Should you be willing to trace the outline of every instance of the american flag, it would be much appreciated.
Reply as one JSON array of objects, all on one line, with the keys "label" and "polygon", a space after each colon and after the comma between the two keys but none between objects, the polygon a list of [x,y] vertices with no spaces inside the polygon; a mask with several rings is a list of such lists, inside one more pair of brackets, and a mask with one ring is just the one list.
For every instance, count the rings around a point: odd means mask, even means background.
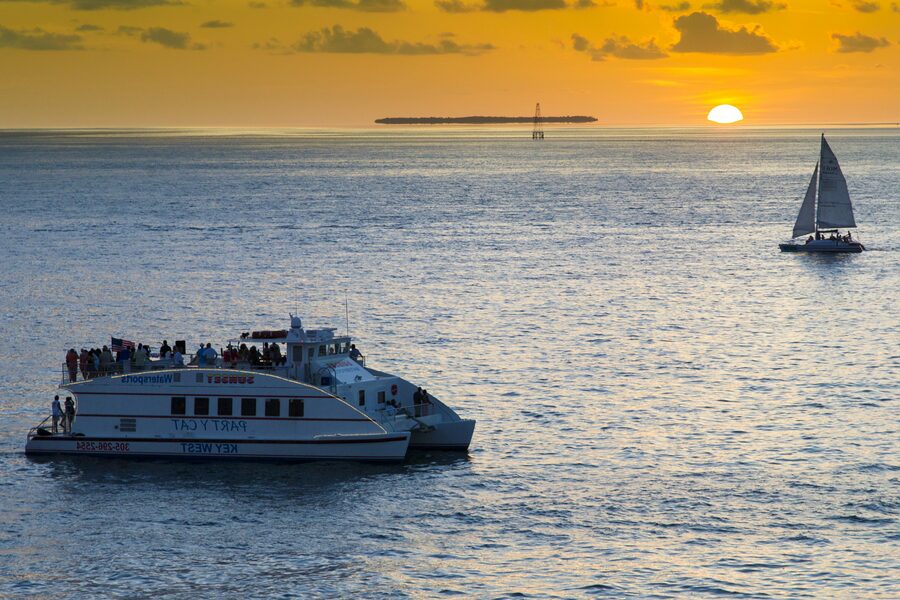
[{"label": "american flag", "polygon": [[123,349],[128,348],[132,351],[135,347],[135,343],[133,341],[111,337],[111,352],[121,352]]}]

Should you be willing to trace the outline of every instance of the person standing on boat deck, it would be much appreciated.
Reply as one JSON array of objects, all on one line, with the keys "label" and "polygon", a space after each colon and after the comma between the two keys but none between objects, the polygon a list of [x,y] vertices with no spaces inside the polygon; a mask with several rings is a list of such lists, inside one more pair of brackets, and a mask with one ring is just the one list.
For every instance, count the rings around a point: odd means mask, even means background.
[{"label": "person standing on boat deck", "polygon": [[58,425],[59,421],[62,416],[62,408],[61,408],[58,395],[56,395],[52,403],[52,433],[58,433]]},{"label": "person standing on boat deck", "polygon": [[183,357],[181,353],[177,347],[171,353],[172,366],[177,368],[178,367],[184,367]]},{"label": "person standing on boat deck", "polygon": [[172,349],[169,346],[167,340],[164,340],[162,345],[160,348],[160,358],[166,358],[169,352],[170,353]]},{"label": "person standing on boat deck", "polygon": [[117,356],[117,360],[120,364],[122,373],[126,373],[130,372],[130,352],[128,347],[123,347],[123,349],[119,352]]},{"label": "person standing on boat deck", "polygon": [[142,345],[139,344],[137,351],[135,353],[133,361],[136,370],[143,370],[146,365],[146,359],[147,355]]},{"label": "person standing on boat deck", "polygon": [[92,371],[92,376],[96,377],[100,375],[101,365],[101,354],[99,349],[94,348],[89,355],[90,363],[90,367]]},{"label": "person standing on boat deck", "polygon": [[113,362],[113,357],[111,352],[108,347],[104,345],[102,349],[100,357],[101,365],[101,370],[104,375],[109,374],[111,365]]},{"label": "person standing on boat deck", "polygon": [[207,351],[207,362],[212,365],[216,365],[216,360],[218,357],[218,352],[213,348],[212,348],[210,343],[207,343],[206,349]]},{"label": "person standing on boat deck", "polygon": [[274,366],[278,366],[283,364],[287,361],[282,357],[279,345],[277,343],[273,343],[270,347],[270,354],[272,362]]},{"label": "person standing on boat deck", "polygon": [[360,351],[356,348],[355,344],[351,344],[349,355],[351,359],[358,362],[362,355]]},{"label": "person standing on boat deck", "polygon": [[75,415],[75,409],[74,402],[72,397],[67,397],[65,401],[65,406],[64,429],[67,433],[71,433],[74,419]]},{"label": "person standing on boat deck", "polygon": [[84,348],[82,348],[79,357],[79,366],[83,379],[88,379],[87,375],[89,355],[87,350]]},{"label": "person standing on boat deck", "polygon": [[77,380],[78,364],[78,355],[73,347],[67,353],[65,359],[69,375],[70,382],[74,382]]}]

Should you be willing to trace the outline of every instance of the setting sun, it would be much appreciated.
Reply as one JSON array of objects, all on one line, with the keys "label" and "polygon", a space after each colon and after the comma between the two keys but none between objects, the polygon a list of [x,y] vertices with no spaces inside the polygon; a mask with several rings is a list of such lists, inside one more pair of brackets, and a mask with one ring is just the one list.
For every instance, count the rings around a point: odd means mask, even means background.
[{"label": "setting sun", "polygon": [[707,118],[710,121],[721,124],[731,124],[743,120],[743,115],[739,109],[731,105],[723,104],[715,107],[709,111]]}]

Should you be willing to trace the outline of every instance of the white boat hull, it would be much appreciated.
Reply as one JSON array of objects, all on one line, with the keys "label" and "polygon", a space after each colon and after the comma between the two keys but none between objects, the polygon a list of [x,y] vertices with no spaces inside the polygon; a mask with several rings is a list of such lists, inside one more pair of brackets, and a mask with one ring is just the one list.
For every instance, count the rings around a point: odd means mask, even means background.
[{"label": "white boat hull", "polygon": [[472,420],[461,420],[440,423],[426,430],[413,430],[409,448],[415,450],[437,450],[466,451],[471,443],[476,422]]},{"label": "white boat hull", "polygon": [[140,457],[299,461],[322,460],[383,461],[404,461],[410,439],[409,432],[397,432],[383,435],[331,436],[308,440],[250,440],[183,438],[127,438],[57,435],[43,436],[37,435],[29,437],[26,444],[26,455],[98,455],[124,457]]}]

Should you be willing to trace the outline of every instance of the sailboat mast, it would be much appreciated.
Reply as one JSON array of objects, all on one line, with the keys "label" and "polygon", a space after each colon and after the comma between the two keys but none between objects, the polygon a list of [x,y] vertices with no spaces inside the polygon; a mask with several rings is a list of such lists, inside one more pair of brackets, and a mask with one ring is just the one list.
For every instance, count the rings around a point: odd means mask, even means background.
[{"label": "sailboat mast", "polygon": [[818,169],[818,168],[822,163],[822,154],[824,146],[824,133],[822,133],[820,140],[820,158],[817,163],[818,179],[817,181],[816,196],[814,206],[814,222],[816,237],[818,239],[818,220],[819,198],[821,190],[821,185],[822,169]]}]

